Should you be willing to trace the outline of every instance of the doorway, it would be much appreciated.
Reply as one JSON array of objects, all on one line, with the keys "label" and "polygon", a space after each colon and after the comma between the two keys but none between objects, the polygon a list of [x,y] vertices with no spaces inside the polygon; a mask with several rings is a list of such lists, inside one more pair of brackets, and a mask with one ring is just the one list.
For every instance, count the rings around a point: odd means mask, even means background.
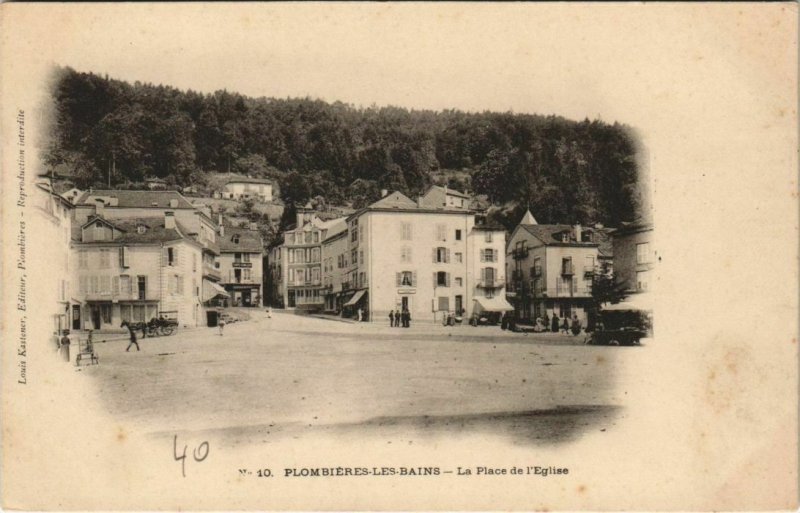
[{"label": "doorway", "polygon": [[72,305],[72,330],[81,330],[81,310],[80,305]]},{"label": "doorway", "polygon": [[252,306],[251,299],[251,291],[249,290],[245,290],[241,292],[242,296],[242,305],[246,307],[250,307]]},{"label": "doorway", "polygon": [[101,314],[99,305],[91,305],[91,318],[94,330],[99,330],[101,325]]},{"label": "doorway", "polygon": [[290,289],[288,292],[288,308],[292,308],[296,306],[295,291],[294,289]]}]

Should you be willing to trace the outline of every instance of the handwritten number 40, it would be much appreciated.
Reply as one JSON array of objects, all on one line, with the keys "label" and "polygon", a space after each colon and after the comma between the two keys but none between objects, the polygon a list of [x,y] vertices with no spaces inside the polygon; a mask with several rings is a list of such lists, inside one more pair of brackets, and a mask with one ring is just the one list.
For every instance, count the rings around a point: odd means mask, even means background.
[{"label": "handwritten number 40", "polygon": [[[205,460],[209,453],[209,445],[207,441],[205,441],[193,449],[193,457],[196,462],[201,462]],[[174,457],[175,461],[180,461],[181,463],[182,477],[186,477],[185,471],[186,453],[188,446],[184,445],[182,454],[179,455],[177,449],[177,435],[174,436]]]}]

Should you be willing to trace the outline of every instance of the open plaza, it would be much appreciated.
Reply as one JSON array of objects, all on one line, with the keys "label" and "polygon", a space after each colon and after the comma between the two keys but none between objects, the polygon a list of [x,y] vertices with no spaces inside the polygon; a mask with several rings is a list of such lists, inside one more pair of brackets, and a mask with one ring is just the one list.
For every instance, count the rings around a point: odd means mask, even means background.
[{"label": "open plaza", "polygon": [[583,346],[581,337],[551,333],[535,334],[510,333],[495,326],[439,326],[427,324],[400,329],[373,323],[354,323],[277,311],[270,316],[262,309],[247,309],[250,319],[226,325],[222,335],[218,328],[181,329],[173,336],[139,339],[141,350],[126,352],[128,337],[121,334],[98,335],[94,344],[101,364],[78,367],[80,372],[94,383],[98,399],[113,417],[155,437],[170,437],[175,433],[206,434],[233,446],[269,443],[283,439],[333,435],[337,437],[384,437],[388,442],[417,443],[439,436],[480,435],[499,436],[514,444],[558,443],[575,439],[586,430],[610,430],[624,414],[625,383],[635,383],[636,362],[646,351],[642,348]]}]

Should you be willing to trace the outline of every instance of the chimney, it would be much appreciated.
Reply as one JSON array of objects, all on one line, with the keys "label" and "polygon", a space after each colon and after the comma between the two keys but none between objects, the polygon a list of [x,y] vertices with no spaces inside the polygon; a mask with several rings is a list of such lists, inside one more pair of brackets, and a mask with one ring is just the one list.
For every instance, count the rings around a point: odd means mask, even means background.
[{"label": "chimney", "polygon": [[422,196],[418,196],[417,202],[417,206],[421,208],[422,206],[423,208],[423,198]]},{"label": "chimney", "polygon": [[577,222],[574,226],[574,234],[576,242],[581,242],[582,226],[578,223]]},{"label": "chimney", "polygon": [[388,194],[388,190],[386,189],[381,189],[380,194],[381,192],[381,197],[386,197]]},{"label": "chimney", "polygon": [[223,216],[220,212],[218,215],[218,225],[221,227],[223,224]]},{"label": "chimney", "polygon": [[176,227],[174,212],[169,211],[165,211],[164,218],[164,223],[165,229],[175,229]]},{"label": "chimney", "polygon": [[444,194],[443,205],[446,206],[447,206],[447,202],[448,188],[446,184],[445,184],[443,188],[444,188]]},{"label": "chimney", "polygon": [[303,225],[303,214],[302,210],[298,209],[296,215],[296,228],[300,229]]},{"label": "chimney", "polygon": [[96,198],[95,201],[95,214],[100,217],[104,217],[104,210],[105,204],[104,200],[100,198]]}]

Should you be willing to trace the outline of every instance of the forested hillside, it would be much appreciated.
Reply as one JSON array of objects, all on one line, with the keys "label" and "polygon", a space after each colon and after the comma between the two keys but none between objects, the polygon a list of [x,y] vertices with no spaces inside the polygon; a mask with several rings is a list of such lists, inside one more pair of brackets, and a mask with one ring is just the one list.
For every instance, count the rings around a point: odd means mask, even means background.
[{"label": "forested hillside", "polygon": [[360,206],[378,197],[380,188],[399,190],[413,197],[435,181],[448,181],[451,186],[484,195],[515,217],[528,204],[540,222],[600,222],[613,226],[635,217],[637,190],[636,144],[630,130],[624,125],[585,120],[578,122],[552,116],[492,112],[468,113],[452,110],[438,112],[389,107],[359,108],[339,102],[331,103],[309,99],[252,98],[225,91],[208,94],[174,89],[168,86],[125,82],[61,67],[54,82],[53,93],[57,112],[52,144],[46,156],[46,163],[81,187],[107,185],[110,169],[113,187],[138,187],[146,176],[158,176],[177,186],[202,181],[202,172],[234,172],[277,179],[286,205],[322,195],[327,203]]}]

